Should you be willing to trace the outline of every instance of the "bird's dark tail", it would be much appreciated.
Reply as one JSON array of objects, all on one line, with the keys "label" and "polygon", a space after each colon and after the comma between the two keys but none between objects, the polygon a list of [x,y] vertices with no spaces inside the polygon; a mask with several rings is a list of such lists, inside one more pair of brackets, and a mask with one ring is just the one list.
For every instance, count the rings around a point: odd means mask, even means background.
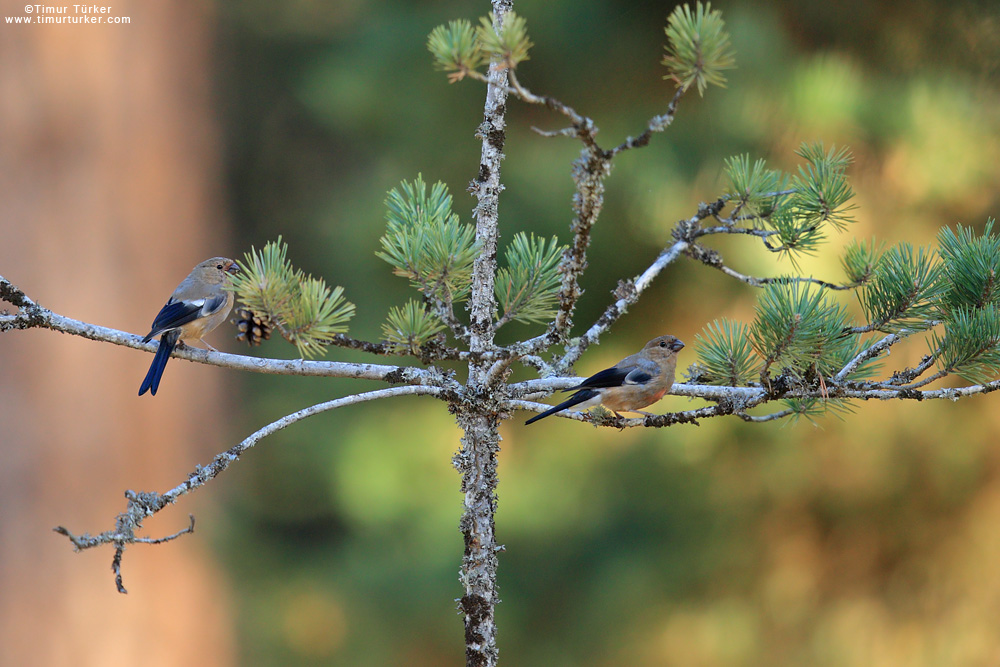
[{"label": "bird's dark tail", "polygon": [[584,402],[598,395],[598,392],[590,389],[583,389],[578,391],[571,397],[567,400],[532,418],[526,421],[525,425],[531,424],[539,420],[556,413]]},{"label": "bird's dark tail", "polygon": [[176,330],[172,330],[167,332],[161,337],[158,348],[148,371],[140,387],[138,394],[140,397],[148,391],[155,396],[166,364],[177,342],[180,332]]}]

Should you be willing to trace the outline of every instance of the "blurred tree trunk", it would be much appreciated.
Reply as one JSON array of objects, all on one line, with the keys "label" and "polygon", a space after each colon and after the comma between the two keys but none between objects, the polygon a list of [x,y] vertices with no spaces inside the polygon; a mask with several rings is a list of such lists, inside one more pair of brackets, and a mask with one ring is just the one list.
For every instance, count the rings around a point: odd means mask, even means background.
[{"label": "blurred tree trunk", "polygon": [[[115,3],[112,15],[131,17],[130,25],[0,25],[0,273],[63,314],[143,334],[165,298],[194,264],[208,256],[232,253],[219,224],[218,139],[211,108],[212,26],[211,4],[183,0],[175,3]],[[157,398],[135,396],[151,356],[74,337],[46,334],[35,336],[4,336],[0,344],[0,638],[5,665],[223,665],[235,662],[224,580],[208,556],[204,539],[183,539],[166,548],[133,546],[123,564],[128,597],[117,594],[110,570],[111,550],[76,555],[51,528],[59,523],[76,530],[107,529],[124,505],[124,488],[165,491],[198,460],[204,460],[232,435],[213,416],[226,407],[221,393],[222,371],[173,362]],[[186,506],[166,520],[150,522],[148,534],[157,535],[184,527]],[[24,15],[24,6],[5,1],[3,15]]]}]

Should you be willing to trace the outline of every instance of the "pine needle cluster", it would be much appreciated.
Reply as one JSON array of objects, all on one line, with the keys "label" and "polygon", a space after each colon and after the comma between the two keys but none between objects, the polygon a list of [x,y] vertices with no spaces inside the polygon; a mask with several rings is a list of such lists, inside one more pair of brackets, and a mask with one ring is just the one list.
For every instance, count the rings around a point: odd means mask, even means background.
[{"label": "pine needle cluster", "polygon": [[242,272],[233,277],[231,288],[247,309],[297,347],[302,358],[317,356],[339,334],[348,331],[347,323],[355,314],[355,306],[344,298],[342,287],[328,287],[323,279],[314,277],[294,268],[287,259],[287,246],[279,236],[277,242],[268,242],[260,252],[253,248],[239,264]]},{"label": "pine needle cluster", "polygon": [[438,182],[429,189],[419,174],[413,182],[403,181],[399,187],[390,191],[386,200],[387,231],[381,240],[383,251],[375,254],[392,265],[394,274],[410,279],[412,285],[426,296],[449,304],[467,297],[471,281],[473,263],[480,250],[472,225],[460,222],[458,215],[451,211],[452,199],[445,184]]},{"label": "pine needle cluster", "polygon": [[435,68],[448,72],[449,82],[456,82],[472,74],[483,75],[477,70],[495,57],[498,67],[513,69],[529,58],[528,52],[533,45],[528,36],[526,21],[512,11],[504,14],[504,23],[499,33],[495,28],[495,14],[480,18],[480,25],[474,28],[468,20],[463,19],[450,21],[447,25],[439,25],[429,34],[427,46],[434,58]]},{"label": "pine needle cluster", "polygon": [[[449,82],[457,82],[468,76],[484,78],[478,69],[492,60],[498,68],[516,69],[521,62],[529,59],[529,52],[533,44],[530,40],[525,19],[512,11],[504,15],[503,25],[498,32],[494,13],[480,18],[478,27],[463,18],[435,27],[428,36],[427,47],[433,56],[435,68],[447,72]],[[667,79],[671,79],[684,91],[695,85],[702,96],[709,85],[726,86],[724,71],[736,67],[730,39],[720,12],[698,1],[693,11],[689,5],[678,6],[669,16],[665,32],[667,37],[666,52],[662,62],[668,69]]]},{"label": "pine needle cluster", "polygon": [[[429,188],[419,174],[413,182],[405,181],[389,192],[386,202],[386,234],[381,238],[382,251],[375,254],[391,265],[395,274],[409,279],[412,286],[424,295],[423,303],[410,301],[402,308],[392,308],[383,327],[385,340],[412,351],[446,329],[446,320],[456,321],[452,306],[467,299],[471,282],[473,264],[480,251],[472,225],[460,222],[458,215],[452,212],[452,199],[445,184],[438,182]],[[498,270],[495,283],[495,293],[503,315],[497,320],[497,326],[513,321],[528,323],[544,323],[555,315],[558,290],[560,286],[559,262],[565,249],[554,237],[549,240],[518,232],[505,252],[506,265]]]},{"label": "pine needle cluster", "polygon": [[382,335],[384,340],[392,344],[397,350],[406,351],[412,354],[418,354],[418,348],[442,332],[446,327],[442,321],[432,313],[428,312],[424,304],[411,299],[402,307],[391,307],[387,316],[387,320],[382,326]]},{"label": "pine needle cluster", "polygon": [[545,323],[556,314],[557,295],[560,285],[559,262],[565,247],[559,245],[556,237],[552,237],[547,244],[545,239],[520,232],[515,235],[505,254],[507,266],[499,269],[495,284],[496,297],[503,313],[500,322],[512,320],[527,323]]},{"label": "pine needle cluster", "polygon": [[668,18],[668,24],[665,30],[669,42],[665,47],[667,53],[662,62],[670,72],[665,78],[673,79],[679,88],[686,90],[693,85],[697,86],[699,95],[703,95],[709,85],[725,86],[726,79],[722,72],[735,67],[735,59],[720,11],[711,9],[711,3],[702,4],[699,0],[693,12],[688,4],[677,6]]},{"label": "pine needle cluster", "polygon": [[[700,382],[733,386],[753,384],[757,375],[766,387],[778,373],[803,382],[820,384],[844,370],[842,380],[857,381],[871,379],[879,368],[872,358],[858,364],[861,354],[875,343],[864,335],[878,331],[902,338],[923,333],[929,346],[929,361],[936,364],[938,373],[915,386],[955,373],[973,384],[995,380],[1000,372],[1000,237],[994,231],[994,220],[989,220],[980,235],[969,227],[945,228],[938,234],[938,248],[916,248],[905,242],[888,248],[875,242],[852,242],[846,249],[841,263],[861,307],[862,322],[853,321],[847,309],[834,299],[833,285],[792,277],[777,278],[763,288],[753,322],[749,325],[724,319],[712,323],[695,339],[698,358],[694,374]],[[826,401],[798,402],[789,404],[793,415],[811,417],[823,409]],[[748,160],[731,161],[750,178],[741,183],[765,180],[760,169],[751,169]],[[747,203],[748,211],[754,198],[744,195],[737,200]],[[830,409],[847,409],[846,404],[829,404]]]},{"label": "pine needle cluster", "polygon": [[826,236],[827,227],[832,227],[837,231],[844,231],[853,218],[849,213],[856,207],[849,201],[855,196],[846,176],[846,169],[853,159],[848,150],[834,147],[827,151],[821,143],[802,145],[797,153],[805,162],[794,176],[766,168],[765,160],[759,159],[752,164],[748,155],[726,159],[724,172],[729,182],[725,197],[734,207],[732,222],[748,222],[753,228],[768,232],[765,236],[767,247],[773,252],[789,258],[794,267],[798,269],[797,260],[804,255],[814,255]]},{"label": "pine needle cluster", "polygon": [[1000,238],[993,230],[995,220],[987,221],[983,234],[977,237],[972,229],[959,225],[956,231],[945,227],[938,236],[939,252],[942,261],[945,284],[939,306],[939,311],[944,322],[944,337],[939,337],[936,331],[929,342],[933,354],[938,354],[938,367],[940,372],[956,374],[971,382],[980,383],[994,378],[1000,371],[1000,269]]}]

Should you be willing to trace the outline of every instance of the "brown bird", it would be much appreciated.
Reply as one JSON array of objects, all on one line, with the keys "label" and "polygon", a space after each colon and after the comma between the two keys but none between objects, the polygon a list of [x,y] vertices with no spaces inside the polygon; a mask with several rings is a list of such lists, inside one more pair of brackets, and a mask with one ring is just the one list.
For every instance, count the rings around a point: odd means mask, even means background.
[{"label": "brown bird", "polygon": [[587,408],[602,404],[620,417],[619,412],[637,412],[645,415],[640,409],[659,401],[673,386],[678,352],[684,347],[684,343],[673,336],[665,335],[650,340],[641,351],[625,358],[612,367],[601,371],[591,376],[578,385],[564,390],[576,392],[571,398],[526,421],[526,425],[571,407],[576,406]]},{"label": "brown bird", "polygon": [[152,395],[156,394],[164,368],[173,350],[179,341],[198,341],[214,351],[213,347],[201,338],[225,321],[234,303],[234,294],[224,289],[229,276],[240,271],[237,265],[232,259],[217,257],[199,263],[180,284],[155,318],[148,334],[142,340],[146,342],[160,334],[160,342],[151,365],[139,389],[140,396],[149,391]]}]

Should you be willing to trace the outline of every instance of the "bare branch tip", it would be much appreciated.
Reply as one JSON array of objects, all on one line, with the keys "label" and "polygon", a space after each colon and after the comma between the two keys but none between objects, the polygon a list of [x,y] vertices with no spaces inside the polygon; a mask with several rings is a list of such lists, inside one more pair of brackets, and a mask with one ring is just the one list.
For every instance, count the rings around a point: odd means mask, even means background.
[{"label": "bare branch tip", "polygon": [[123,578],[121,572],[121,564],[125,547],[125,543],[117,542],[116,545],[115,555],[112,562],[112,570],[115,575],[115,582],[117,590],[121,594],[127,594],[128,592],[123,583]]}]

